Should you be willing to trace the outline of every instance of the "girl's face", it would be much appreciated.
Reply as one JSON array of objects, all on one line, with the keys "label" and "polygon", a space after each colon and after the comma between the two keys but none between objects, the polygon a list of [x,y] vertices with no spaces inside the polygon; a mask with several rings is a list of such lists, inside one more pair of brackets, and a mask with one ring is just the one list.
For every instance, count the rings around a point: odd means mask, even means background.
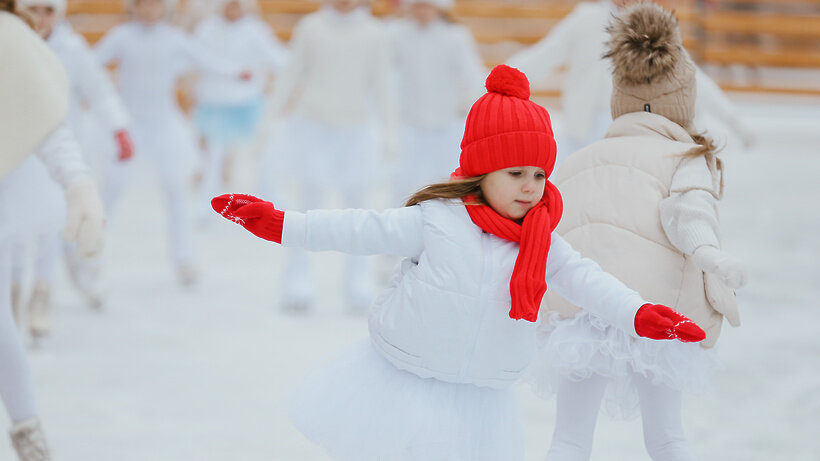
[{"label": "girl's face", "polygon": [[353,11],[360,5],[363,0],[330,0],[330,5],[340,13],[349,13]]},{"label": "girl's face", "polygon": [[413,19],[422,26],[425,26],[435,19],[439,13],[438,8],[430,3],[424,2],[419,2],[411,5],[410,12]]},{"label": "girl's face", "polygon": [[236,21],[242,18],[244,14],[243,8],[239,1],[234,0],[227,3],[224,7],[223,12],[223,16],[227,21],[232,22]]},{"label": "girl's face", "polygon": [[480,186],[485,199],[498,214],[508,219],[521,220],[542,198],[547,178],[545,172],[542,168],[530,166],[521,166],[496,170],[486,175]]},{"label": "girl's face", "polygon": [[34,5],[26,8],[26,11],[33,17],[35,30],[43,39],[47,39],[50,36],[57,21],[57,15],[53,7],[42,5]]},{"label": "girl's face", "polygon": [[164,0],[136,0],[134,6],[134,15],[136,19],[145,23],[152,24],[161,20],[165,14],[165,5]]}]

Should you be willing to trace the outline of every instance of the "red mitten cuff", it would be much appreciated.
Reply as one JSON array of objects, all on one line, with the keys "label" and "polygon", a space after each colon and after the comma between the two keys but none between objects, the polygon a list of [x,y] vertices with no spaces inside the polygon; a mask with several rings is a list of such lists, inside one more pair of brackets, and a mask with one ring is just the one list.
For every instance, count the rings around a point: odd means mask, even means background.
[{"label": "red mitten cuff", "polygon": [[683,342],[699,342],[706,338],[705,332],[690,319],[665,305],[653,304],[645,304],[637,311],[634,322],[636,333],[640,336],[658,340],[668,340],[677,339]]},{"label": "red mitten cuff", "polygon": [[281,244],[285,212],[276,209],[272,203],[244,194],[226,194],[212,199],[211,204],[214,210],[224,217],[245,227],[248,231],[261,238]]}]

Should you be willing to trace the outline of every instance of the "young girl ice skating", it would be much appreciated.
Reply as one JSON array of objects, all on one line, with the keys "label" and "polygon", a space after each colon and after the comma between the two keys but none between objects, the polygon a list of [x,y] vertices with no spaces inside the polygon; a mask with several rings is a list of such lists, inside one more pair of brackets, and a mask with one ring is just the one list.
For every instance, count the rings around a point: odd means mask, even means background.
[{"label": "young girl ice skating", "polygon": [[387,253],[404,257],[386,291],[377,300],[370,311],[370,341],[350,349],[338,361],[300,388],[292,403],[292,418],[301,431],[339,460],[521,460],[523,440],[510,387],[529,364],[535,349],[535,327],[542,296],[548,286],[629,334],[697,342],[704,333],[684,317],[665,306],[648,304],[637,294],[600,269],[592,260],[582,258],[560,237],[551,233],[561,216],[562,202],[558,191],[547,179],[555,160],[555,145],[547,111],[529,100],[529,85],[523,73],[502,65],[487,77],[488,93],[474,104],[467,119],[460,162],[451,182],[429,186],[412,197],[406,207],[380,212],[357,210],[281,212],[270,203],[245,195],[224,195],[212,200],[214,209],[262,238],[315,251],[336,250],[357,254]]},{"label": "young girl ice skating", "polygon": [[[270,105],[270,112],[274,118],[282,117],[284,122],[279,135],[272,136],[271,148],[278,163],[275,171],[264,171],[266,183],[277,178],[282,183],[291,183],[297,196],[294,208],[306,210],[318,207],[333,191],[346,207],[364,207],[370,190],[375,186],[374,176],[366,173],[381,169],[383,155],[393,155],[395,135],[394,111],[389,80],[389,43],[382,24],[369,13],[365,0],[326,0],[320,10],[307,16],[298,23],[291,41],[291,55],[285,70],[277,77]],[[286,311],[304,311],[312,307],[314,287],[309,271],[308,256],[303,250],[289,250],[286,274],[282,284],[282,305]],[[347,308],[353,312],[363,311],[373,298],[365,257],[347,256],[345,264],[343,287]],[[369,164],[370,170],[360,167]]]},{"label": "young girl ice skating", "polygon": [[[64,0],[24,0],[18,4],[34,20],[35,29],[57,55],[67,72],[69,80],[69,113],[67,121],[79,141],[87,164],[96,165],[95,174],[101,185],[103,200],[109,215],[121,189],[127,161],[131,158],[133,151],[128,130],[129,119],[122,102],[107,73],[82,37],[74,32],[70,25],[64,21],[66,4]],[[50,329],[51,286],[61,246],[59,231],[42,235],[26,236],[26,240],[33,240],[35,265],[33,287],[27,302],[23,302],[21,290],[26,258],[26,245],[18,245],[15,251],[12,289],[15,312],[25,311],[28,328],[32,336],[46,335]],[[98,307],[102,304],[99,261],[90,261],[80,257],[73,245],[64,245],[64,252],[68,264],[70,279],[92,306]],[[40,181],[30,183],[43,203],[62,203],[62,191],[46,174],[39,175]]]},{"label": "young girl ice skating", "polygon": [[463,26],[450,22],[446,15],[453,5],[452,0],[408,0],[407,5],[409,15],[406,19],[395,21],[391,26],[393,64],[398,85],[399,140],[398,159],[395,172],[394,190],[401,203],[420,187],[447,178],[442,175],[458,166],[458,154],[453,148],[460,140],[465,118],[470,106],[483,92],[483,82],[487,74],[474,40],[469,30]]},{"label": "young girl ice skating", "polygon": [[256,9],[255,0],[217,0],[214,5],[215,12],[196,27],[195,36],[202,44],[225,60],[243,68],[252,69],[252,78],[245,81],[213,72],[205,72],[200,76],[196,90],[197,105],[194,119],[205,144],[205,156],[199,194],[201,198],[202,208],[195,211],[201,216],[207,212],[210,219],[210,210],[206,207],[209,199],[220,192],[223,176],[224,166],[237,146],[252,141],[263,109],[265,87],[271,74],[282,69],[286,61],[287,53],[270,28],[254,13]]},{"label": "young girl ice skating", "polygon": [[191,235],[185,198],[187,175],[186,165],[196,157],[196,147],[191,127],[178,106],[175,94],[176,82],[181,75],[197,70],[208,70],[239,79],[244,71],[210,53],[192,38],[164,21],[167,10],[165,0],[127,0],[134,19],[112,28],[96,47],[97,56],[103,64],[116,64],[119,87],[126,106],[133,119],[133,137],[136,151],[150,157],[157,169],[167,209],[171,258],[176,267],[180,282],[186,285],[194,283],[197,275],[193,263],[193,252],[190,241]]},{"label": "young girl ice skating", "polygon": [[696,134],[692,125],[695,95],[695,68],[682,49],[674,15],[653,3],[640,3],[625,9],[612,25],[608,54],[614,65],[611,107],[613,122],[604,139],[566,158],[555,179],[568,206],[558,232],[577,250],[638,291],[642,296],[665,303],[686,315],[706,331],[706,339],[699,344],[649,341],[629,336],[613,327],[593,313],[579,312],[555,290],[545,296],[546,309],[563,313],[564,320],[555,315],[544,321],[544,346],[533,366],[531,378],[540,391],[557,391],[557,418],[548,461],[589,460],[594,429],[602,398],[608,411],[629,415],[640,407],[647,451],[654,461],[691,461],[695,459],[683,433],[681,413],[681,390],[702,388],[717,363],[710,350],[717,340],[724,315],[733,326],[740,323],[732,289],[743,285],[745,275],[741,263],[720,250],[717,203],[722,193],[721,163],[709,138]]},{"label": "young girl ice skating", "polygon": [[[24,235],[57,229],[66,218],[64,235],[68,240],[77,241],[79,250],[86,255],[98,254],[101,249],[104,223],[102,204],[72,134],[63,121],[68,111],[68,83],[60,62],[41,39],[22,21],[13,15],[14,3],[2,0],[0,4],[0,126],[0,396],[13,426],[10,433],[13,447],[21,461],[47,461],[50,457],[35,405],[33,385],[23,346],[13,319],[10,303],[10,276],[11,254],[9,242],[17,241]],[[62,215],[42,213],[53,208],[38,201],[39,196],[29,183],[32,173],[44,168],[65,191],[67,213]]]}]

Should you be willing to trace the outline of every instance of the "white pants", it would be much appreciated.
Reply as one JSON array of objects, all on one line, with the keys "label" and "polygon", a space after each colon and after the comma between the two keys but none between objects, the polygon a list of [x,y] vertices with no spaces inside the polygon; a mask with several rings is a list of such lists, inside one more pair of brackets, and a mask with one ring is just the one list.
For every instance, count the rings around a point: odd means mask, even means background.
[{"label": "white pants", "polygon": [[189,264],[192,258],[191,229],[186,202],[186,183],[190,164],[195,153],[196,146],[181,114],[167,115],[150,120],[140,120],[134,123],[133,133],[136,155],[145,155],[152,160],[158,173],[167,215],[171,259],[177,265]]},{"label": "white pants", "polygon": [[23,344],[14,321],[11,306],[11,250],[7,244],[0,243],[0,397],[13,424],[36,416],[32,379]]},{"label": "white pants", "polygon": [[[546,457],[546,461],[589,461],[595,426],[600,406],[608,381],[605,377],[594,375],[593,377],[580,381],[565,380],[558,386],[556,423],[551,446]],[[694,461],[695,457],[690,448],[684,434],[681,415],[682,399],[681,392],[661,384],[654,384],[647,378],[642,375],[635,374],[633,378],[639,395],[645,445],[648,453],[653,461]]]},{"label": "white pants", "polygon": [[[283,287],[284,302],[301,302],[312,303],[315,290],[310,279],[308,259],[308,251],[297,248],[288,248],[288,260]],[[365,307],[371,301],[367,287],[368,281],[366,256],[348,255],[345,262],[343,283],[344,293],[347,301],[352,307],[359,308]],[[321,207],[322,193],[313,187],[307,186],[302,188],[300,196],[301,205],[295,208],[305,211]],[[365,204],[365,190],[351,187],[341,191],[344,207],[351,208],[362,208]]]},{"label": "white pants", "polygon": [[[53,282],[57,261],[59,256],[59,252],[61,237],[59,232],[39,235],[33,239],[34,279],[37,282],[44,282],[50,284]],[[21,283],[23,278],[26,265],[26,243],[15,243],[12,248],[12,271],[11,280],[15,283]]]}]

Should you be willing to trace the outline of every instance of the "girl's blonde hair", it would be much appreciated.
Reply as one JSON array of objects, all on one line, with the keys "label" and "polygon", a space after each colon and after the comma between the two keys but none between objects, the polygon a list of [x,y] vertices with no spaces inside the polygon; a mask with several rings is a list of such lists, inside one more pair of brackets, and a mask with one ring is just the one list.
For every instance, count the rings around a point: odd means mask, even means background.
[{"label": "girl's blonde hair", "polygon": [[696,132],[689,129],[689,134],[698,146],[691,149],[683,154],[684,156],[693,157],[713,155],[717,155],[722,149],[722,147],[718,147],[712,138],[705,132]]},{"label": "girl's blonde hair", "polygon": [[716,198],[721,199],[724,191],[723,165],[722,160],[716,155],[723,149],[717,145],[714,140],[704,132],[699,132],[689,129],[688,131],[694,142],[698,145],[683,153],[682,156],[687,157],[705,157],[708,166],[714,177],[718,177]]},{"label": "girl's blonde hair", "polygon": [[472,197],[468,205],[487,205],[488,203],[484,197],[480,187],[481,183],[486,175],[458,179],[454,179],[446,182],[436,183],[427,186],[414,193],[407,201],[405,206],[412,206],[428,200],[437,199],[450,199],[463,198],[467,196]]}]

